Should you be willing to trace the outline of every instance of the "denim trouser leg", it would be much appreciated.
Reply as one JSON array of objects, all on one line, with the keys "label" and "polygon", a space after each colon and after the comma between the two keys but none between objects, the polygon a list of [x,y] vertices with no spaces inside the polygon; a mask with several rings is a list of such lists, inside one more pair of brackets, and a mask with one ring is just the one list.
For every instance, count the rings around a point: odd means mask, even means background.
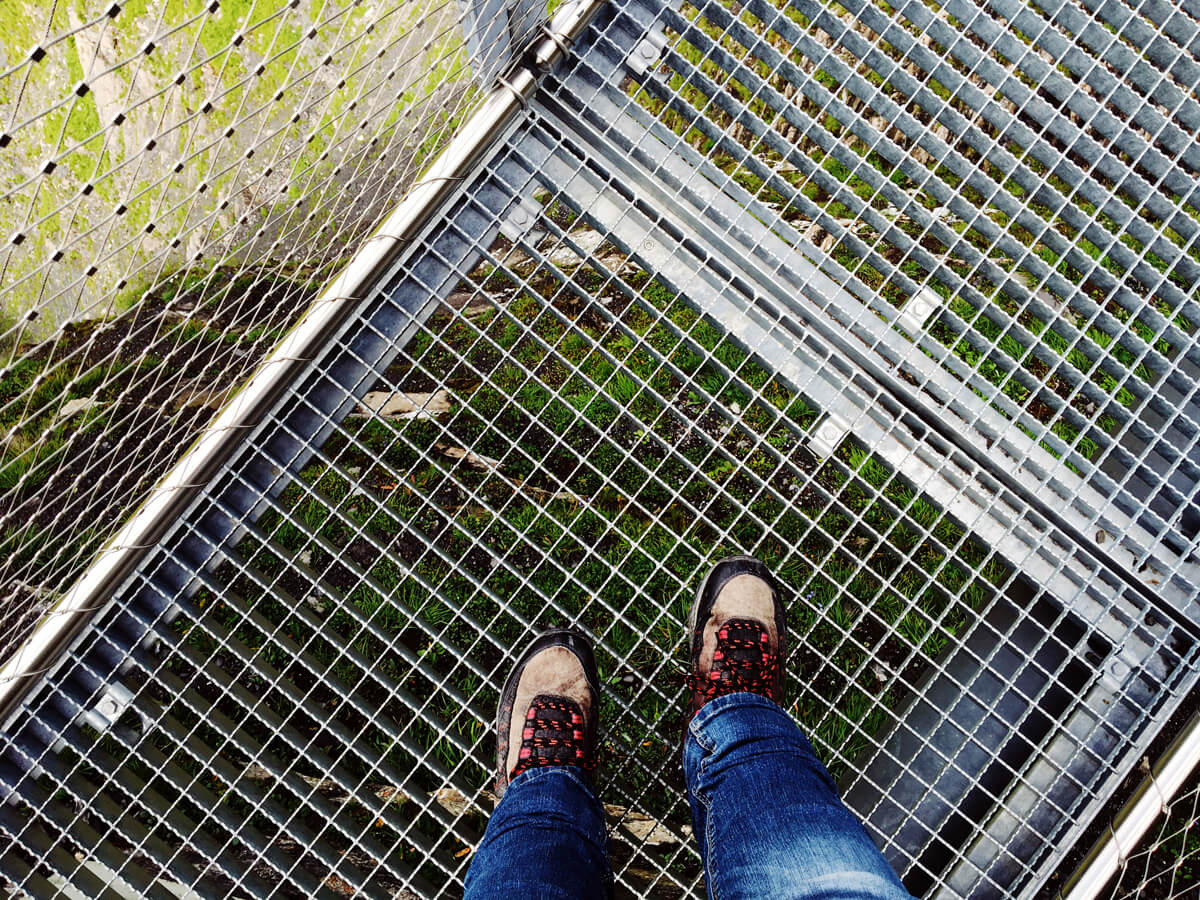
[{"label": "denim trouser leg", "polygon": [[900,900],[909,896],[856,817],[841,803],[830,776],[795,723],[776,704],[756,694],[738,693],[716,698],[703,707],[690,724],[684,750],[684,765],[695,831],[704,863],[709,895],[714,900],[745,898],[861,900],[872,898]]},{"label": "denim trouser leg", "polygon": [[523,900],[602,900],[610,896],[611,885],[603,811],[588,780],[579,770],[567,766],[529,769],[511,782],[492,816],[466,877],[465,900],[494,900],[498,898],[519,898]]}]

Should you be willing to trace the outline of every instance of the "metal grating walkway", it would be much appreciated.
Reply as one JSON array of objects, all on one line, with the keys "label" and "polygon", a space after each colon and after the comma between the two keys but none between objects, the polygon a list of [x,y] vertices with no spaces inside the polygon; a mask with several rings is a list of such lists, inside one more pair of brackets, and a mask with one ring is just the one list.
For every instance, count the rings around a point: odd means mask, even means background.
[{"label": "metal grating walkway", "polygon": [[296,359],[284,389],[82,632],[20,700],[0,738],[0,867],[30,896],[171,897],[184,884],[201,896],[456,896],[486,820],[494,688],[534,629],[571,621],[595,636],[606,689],[603,775],[619,884],[634,895],[691,896],[703,893],[674,747],[682,708],[683,620],[691,588],[715,557],[735,550],[763,556],[789,588],[798,647],[791,664],[793,709],[910,890],[928,896],[1036,895],[1200,672],[1197,590],[1197,197],[1198,56],[1196,11],[1154,3],[903,4],[697,3],[670,9],[634,1],[608,3],[387,272],[310,358]]}]

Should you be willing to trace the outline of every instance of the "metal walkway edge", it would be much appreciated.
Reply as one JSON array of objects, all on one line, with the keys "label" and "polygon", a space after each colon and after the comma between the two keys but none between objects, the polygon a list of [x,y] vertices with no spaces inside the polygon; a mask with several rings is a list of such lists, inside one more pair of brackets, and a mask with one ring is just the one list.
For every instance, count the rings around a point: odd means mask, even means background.
[{"label": "metal walkway edge", "polygon": [[[679,9],[631,0],[605,4],[554,67],[515,92],[521,108],[470,167],[441,182],[438,215],[405,232],[368,292],[345,306],[193,496],[11,709],[0,739],[0,865],[21,892],[95,896],[346,896],[457,896],[487,809],[489,691],[533,628],[570,620],[596,635],[607,684],[608,803],[625,847],[616,869],[623,890],[656,897],[702,892],[670,744],[683,590],[719,547],[774,553],[796,582],[796,704],[853,806],[914,894],[953,897],[1036,896],[1200,673],[1200,581],[1197,558],[1196,243],[1197,21],[1185,10],[1153,4],[844,5],[698,2]],[[388,390],[414,398],[405,419],[389,421],[365,396]]]}]

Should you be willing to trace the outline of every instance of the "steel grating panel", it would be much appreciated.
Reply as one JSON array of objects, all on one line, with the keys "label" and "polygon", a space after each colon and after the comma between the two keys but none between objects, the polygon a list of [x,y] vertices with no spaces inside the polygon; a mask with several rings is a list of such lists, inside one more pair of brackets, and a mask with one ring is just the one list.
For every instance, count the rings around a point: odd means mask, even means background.
[{"label": "steel grating panel", "polygon": [[[758,201],[754,216],[784,244],[813,259],[863,303],[849,306],[842,295],[811,297],[825,315],[841,319],[921,393],[991,441],[1003,434],[1002,448],[1028,476],[1027,488],[1073,499],[1083,536],[1126,540],[1120,562],[1185,609],[1194,599],[1196,528],[1195,327],[1197,150],[1191,139],[1200,110],[1190,96],[1200,71],[1188,45],[1197,23],[1179,11],[1148,51],[1157,75],[1134,53],[1150,25],[1132,10],[1107,5],[1094,14],[1068,5],[993,6],[993,13],[952,3],[938,16],[921,4],[905,4],[894,16],[868,4],[851,4],[848,15],[815,4],[795,3],[779,8],[763,2],[746,4],[738,17],[717,2],[661,15],[671,40],[659,66],[647,68],[628,89],[645,91],[669,131],[659,138],[673,155],[702,157],[717,166],[704,177],[727,192]],[[777,266],[795,256],[752,233],[738,236]],[[895,325],[913,339],[907,347],[896,342],[884,323]],[[639,109],[617,97],[613,104],[646,122]],[[710,213],[708,200],[696,199],[701,216]]]},{"label": "steel grating panel", "polygon": [[[0,741],[2,871],[27,893],[167,897],[186,884],[202,896],[456,896],[486,819],[494,687],[536,627],[570,621],[596,637],[606,688],[603,775],[619,883],[632,893],[674,896],[702,893],[676,755],[689,590],[713,558],[735,550],[763,555],[788,587],[798,647],[791,666],[793,710],[912,891],[928,895],[993,896],[1036,891],[1200,671],[1188,517],[1190,457],[1190,295],[1166,283],[1193,264],[1190,199],[1138,186],[1180,187],[1192,150],[1170,129],[1189,124],[1190,20],[1155,5],[1004,9],[850,8],[698,5],[677,12],[613,3],[524,113],[372,294],[314,357],[89,626],[14,710]],[[1104,151],[1068,201],[1054,201],[1069,123],[1078,145]],[[1079,269],[1059,225],[1066,223],[1128,267]],[[997,91],[992,113],[1020,154],[956,106]],[[883,106],[852,107],[846,84]],[[990,219],[974,188],[1012,221]],[[1062,272],[1038,247],[1062,247]],[[1126,322],[1118,313],[1155,284]],[[1078,271],[1109,293],[1092,297]]]}]

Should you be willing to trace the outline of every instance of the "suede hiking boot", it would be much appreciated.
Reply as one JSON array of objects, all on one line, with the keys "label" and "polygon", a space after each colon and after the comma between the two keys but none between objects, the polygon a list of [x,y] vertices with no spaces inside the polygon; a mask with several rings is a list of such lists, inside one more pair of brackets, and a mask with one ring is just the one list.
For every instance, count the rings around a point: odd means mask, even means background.
[{"label": "suede hiking boot", "polygon": [[502,690],[497,715],[497,770],[496,795],[501,797],[511,780],[528,769],[546,766],[575,766],[590,774],[595,770],[597,755],[597,723],[599,711],[599,682],[592,650],[584,635],[569,629],[552,629],[536,637],[508,677]]},{"label": "suede hiking boot", "polygon": [[734,556],[718,562],[701,583],[691,610],[692,660],[687,682],[690,692],[690,704],[684,728],[706,703],[717,697],[736,692],[754,692],[782,705],[786,636],[785,611],[773,577],[762,562],[747,556]]}]

